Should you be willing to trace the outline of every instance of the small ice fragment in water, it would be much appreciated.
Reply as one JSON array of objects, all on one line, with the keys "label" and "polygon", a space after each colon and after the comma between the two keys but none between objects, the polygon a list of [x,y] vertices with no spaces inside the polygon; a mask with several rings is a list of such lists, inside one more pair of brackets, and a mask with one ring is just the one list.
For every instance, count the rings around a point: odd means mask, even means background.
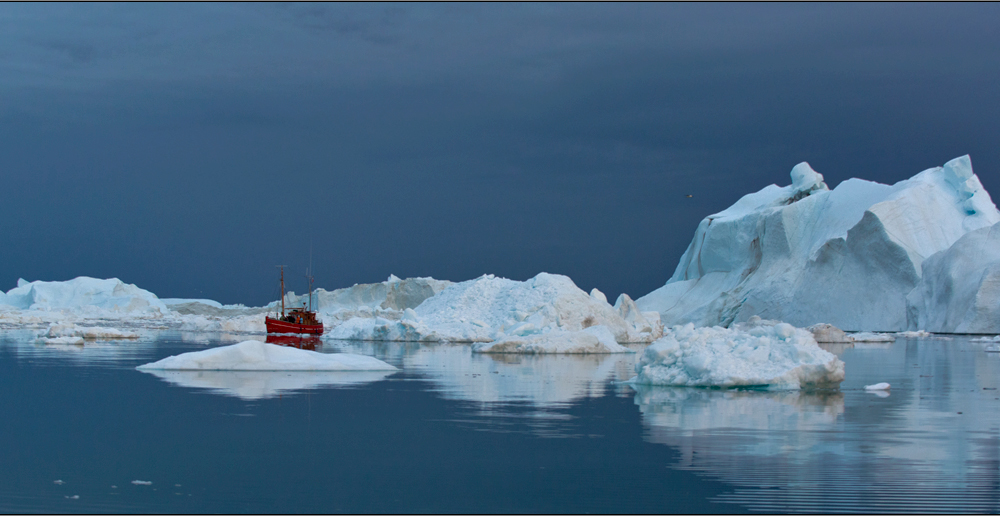
[{"label": "small ice fragment in water", "polygon": [[867,391],[882,391],[890,389],[890,384],[884,382],[871,385],[867,385],[863,388]]},{"label": "small ice fragment in water", "polygon": [[112,485],[111,488],[113,489],[117,489],[117,486],[116,485]]},{"label": "small ice fragment in water", "polygon": [[59,485],[61,485],[65,483],[64,481],[60,480],[56,480],[52,483]]},{"label": "small ice fragment in water", "polygon": [[151,485],[152,483],[151,481],[135,480],[131,481],[131,483],[135,485]]},{"label": "small ice fragment in water", "polygon": [[68,495],[64,497],[68,499],[73,499],[75,500],[80,498],[79,495],[68,496]]}]

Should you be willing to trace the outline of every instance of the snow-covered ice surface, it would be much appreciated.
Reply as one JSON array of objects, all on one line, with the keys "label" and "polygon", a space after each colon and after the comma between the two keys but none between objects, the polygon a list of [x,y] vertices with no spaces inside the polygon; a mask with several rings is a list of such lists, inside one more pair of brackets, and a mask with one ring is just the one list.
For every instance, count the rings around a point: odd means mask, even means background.
[{"label": "snow-covered ice surface", "polygon": [[[471,280],[450,285],[422,302],[415,308],[405,308],[399,320],[391,320],[381,317],[350,319],[326,332],[323,337],[334,339],[388,341],[436,341],[498,343],[495,352],[570,352],[621,352],[615,347],[594,344],[595,331],[585,332],[589,327],[604,326],[617,342],[649,342],[661,335],[662,329],[656,314],[642,313],[627,295],[620,296],[615,306],[611,306],[599,291],[588,294],[576,286],[567,276],[542,273],[523,282],[487,275]],[[487,346],[479,349],[485,352],[491,349]]]},{"label": "snow-covered ice surface", "polygon": [[158,361],[138,366],[138,370],[249,371],[395,371],[395,367],[373,357],[346,353],[330,354],[264,343],[256,340],[249,340],[240,343],[201,351],[190,352],[168,357]]},{"label": "snow-covered ice surface", "polygon": [[844,363],[834,355],[820,348],[810,332],[785,323],[763,320],[755,317],[749,323],[739,323],[732,328],[710,327],[695,328],[692,323],[671,328],[662,338],[651,345],[643,352],[635,368],[637,376],[629,382],[636,384],[668,386],[732,387],[767,387],[771,389],[798,389],[809,386],[824,387],[837,387],[845,378]]},{"label": "snow-covered ice surface", "polygon": [[[667,284],[635,301],[641,310],[657,310],[666,326],[692,322],[699,326],[727,326],[755,315],[803,327],[826,322],[848,331],[897,331],[907,329],[907,296],[921,281],[923,262],[934,254],[948,249],[965,234],[1000,223],[1000,214],[974,173],[967,155],[890,186],[852,178],[829,190],[819,175],[803,162],[792,169],[792,186],[771,186],[745,196],[728,209],[704,218]],[[968,280],[986,282],[977,292],[994,293],[990,273]],[[932,311],[938,313],[944,309],[934,301]]]}]

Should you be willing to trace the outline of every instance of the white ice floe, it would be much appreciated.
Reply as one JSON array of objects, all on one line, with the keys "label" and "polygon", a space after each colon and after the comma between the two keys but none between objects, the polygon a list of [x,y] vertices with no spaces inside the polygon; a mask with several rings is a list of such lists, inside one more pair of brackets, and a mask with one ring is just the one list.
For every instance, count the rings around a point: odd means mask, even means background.
[{"label": "white ice floe", "polygon": [[1000,342],[1000,335],[996,335],[998,336],[986,336],[974,338],[970,339],[973,341],[982,342]]},{"label": "white ice floe", "polygon": [[785,323],[764,320],[754,317],[750,322],[737,324],[734,328],[709,327],[695,328],[692,323],[671,328],[664,336],[645,350],[635,368],[637,376],[629,381],[635,384],[656,385],[736,387],[745,386],[766,386],[773,389],[797,389],[807,386],[837,386],[844,378],[844,363],[834,355],[820,348],[810,332]]},{"label": "white ice floe", "polygon": [[[537,352],[547,343],[575,341],[567,347],[553,344],[550,348],[582,349],[592,345],[592,333],[581,333],[585,328],[604,325],[617,342],[649,342],[661,335],[662,329],[657,316],[641,313],[628,296],[622,295],[614,308],[599,291],[589,294],[579,288],[566,276],[541,273],[524,282],[487,275],[471,280],[453,284],[421,302],[416,308],[406,308],[396,320],[380,317],[350,319],[326,332],[328,338],[355,340],[431,341],[475,342],[490,343],[498,340],[505,349],[519,348]],[[539,336],[551,333],[550,340]]]},{"label": "white ice floe", "polygon": [[256,340],[249,340],[236,344],[171,356],[155,362],[138,366],[138,370],[192,370],[237,371],[394,371],[395,367],[373,357],[343,353],[329,354],[264,343]]},{"label": "white ice floe", "polygon": [[[668,283],[636,301],[640,309],[658,311],[667,326],[692,322],[700,326],[727,326],[755,315],[803,326],[826,322],[848,331],[896,331],[908,329],[908,294],[921,283],[921,273],[928,277],[923,301],[911,299],[919,325],[919,312],[933,318],[951,310],[959,314],[962,301],[978,295],[993,300],[997,291],[993,264],[1000,263],[991,235],[984,233],[953,253],[964,256],[971,252],[963,248],[987,245],[989,257],[973,261],[989,267],[963,279],[963,286],[949,298],[939,286],[948,282],[938,270],[965,271],[958,257],[941,257],[941,265],[924,270],[924,262],[934,254],[951,248],[965,234],[1000,223],[1000,214],[974,173],[967,155],[890,186],[852,178],[829,190],[818,175],[805,162],[792,169],[792,186],[771,186],[745,196],[723,212],[707,216],[701,223]],[[982,309],[973,313],[965,324],[970,328],[999,305],[984,302]]]},{"label": "white ice floe", "polygon": [[36,342],[49,345],[65,345],[82,346],[85,342],[83,337],[75,336],[49,337],[41,336],[36,341]]},{"label": "white ice floe", "polygon": [[45,337],[51,338],[66,337],[78,337],[89,340],[111,340],[134,339],[139,338],[139,333],[113,328],[94,326],[80,326],[70,323],[57,323],[49,326]]},{"label": "white ice floe", "polygon": [[134,480],[130,482],[134,485],[152,485],[152,481]]},{"label": "white ice floe", "polygon": [[882,382],[871,385],[867,385],[863,387],[867,391],[882,391],[891,389],[889,383]]},{"label": "white ice floe", "polygon": [[917,330],[913,331],[905,331],[897,332],[897,335],[902,336],[900,337],[914,338],[931,337],[933,334],[924,330]]},{"label": "white ice floe", "polygon": [[910,329],[922,328],[932,332],[947,333],[1000,333],[1000,223],[968,232],[948,248],[927,258],[923,263],[921,281],[907,296],[907,318]]}]

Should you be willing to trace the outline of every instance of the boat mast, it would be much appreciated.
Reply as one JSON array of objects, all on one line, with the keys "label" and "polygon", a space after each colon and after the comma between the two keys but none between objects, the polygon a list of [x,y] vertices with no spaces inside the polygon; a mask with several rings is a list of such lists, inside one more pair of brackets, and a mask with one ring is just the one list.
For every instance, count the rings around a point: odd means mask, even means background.
[{"label": "boat mast", "polygon": [[310,247],[309,266],[307,274],[309,283],[308,288],[309,286],[309,312],[313,311],[312,302],[312,286],[314,279],[312,275],[312,242],[310,238]]},{"label": "boat mast", "polygon": [[284,301],[285,297],[285,293],[283,277],[283,266],[279,265],[280,272],[281,274],[280,278],[281,290],[281,305],[282,317],[286,316],[285,315],[285,305]]}]

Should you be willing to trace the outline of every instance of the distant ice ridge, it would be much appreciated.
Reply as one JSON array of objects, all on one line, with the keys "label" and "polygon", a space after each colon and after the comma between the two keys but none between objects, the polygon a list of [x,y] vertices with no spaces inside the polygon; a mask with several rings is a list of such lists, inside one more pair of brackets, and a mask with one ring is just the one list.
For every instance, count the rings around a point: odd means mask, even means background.
[{"label": "distant ice ridge", "polygon": [[[320,313],[331,314],[342,312],[370,314],[388,310],[401,311],[407,308],[415,308],[425,300],[453,284],[449,281],[425,277],[401,279],[391,274],[386,281],[380,283],[356,284],[351,287],[327,291],[323,289],[316,289],[313,293],[313,309]],[[293,292],[288,292],[285,297],[285,307],[297,307],[308,303],[308,295],[297,295]],[[280,300],[271,303],[264,308],[272,312],[280,306]]]},{"label": "distant ice ridge", "polygon": [[489,346],[476,346],[479,352],[573,353],[629,351],[616,345],[620,342],[651,342],[663,332],[656,313],[641,313],[628,295],[622,294],[614,306],[608,304],[604,295],[595,289],[588,295],[565,276],[542,273],[523,282],[487,275],[471,280],[450,285],[413,308],[406,307],[398,321],[382,317],[350,319],[328,331],[326,337],[351,340],[434,341],[493,343]]},{"label": "distant ice ridge", "polygon": [[807,386],[836,387],[845,379],[844,363],[835,356],[819,347],[810,331],[793,327],[787,323],[765,320],[755,316],[749,322],[736,324],[733,328],[709,327],[695,328],[692,323],[673,327],[661,338],[646,348],[635,368],[637,376],[629,382],[641,385],[720,387],[767,387],[771,389],[799,389]]},{"label": "distant ice ridge", "polygon": [[[964,235],[1000,223],[1000,214],[973,172],[969,156],[962,156],[891,186],[852,178],[829,191],[821,176],[803,162],[792,169],[792,186],[771,186],[745,196],[725,211],[705,217],[667,284],[635,301],[639,308],[659,312],[665,325],[692,323],[699,326],[727,326],[755,315],[803,327],[826,322],[848,331],[897,331],[929,325],[925,329],[981,327],[991,310],[986,305],[996,296],[1000,256],[987,230],[923,267],[933,254],[948,250]],[[945,276],[976,268],[968,264],[988,265],[986,273],[963,275],[961,281],[949,280]],[[988,249],[983,258],[970,259],[971,247]],[[977,306],[964,321],[961,304]],[[948,282],[959,290],[950,296],[945,294]],[[908,295],[919,285],[921,294]],[[970,299],[982,298],[982,305]]]},{"label": "distant ice ridge", "polygon": [[373,357],[346,353],[322,353],[265,343],[255,340],[249,340],[240,343],[172,356],[155,362],[138,366],[138,370],[178,370],[231,371],[393,371],[397,368]]},{"label": "distant ice ridge", "polygon": [[116,278],[106,279],[98,279],[82,276],[68,281],[40,281],[28,282],[20,278],[16,287],[5,293],[0,292],[0,305],[7,305],[18,310],[47,311],[65,310],[76,311],[88,311],[95,314],[101,311],[113,313],[146,313],[160,315],[168,312],[166,305],[153,294],[132,284],[126,284]]}]

